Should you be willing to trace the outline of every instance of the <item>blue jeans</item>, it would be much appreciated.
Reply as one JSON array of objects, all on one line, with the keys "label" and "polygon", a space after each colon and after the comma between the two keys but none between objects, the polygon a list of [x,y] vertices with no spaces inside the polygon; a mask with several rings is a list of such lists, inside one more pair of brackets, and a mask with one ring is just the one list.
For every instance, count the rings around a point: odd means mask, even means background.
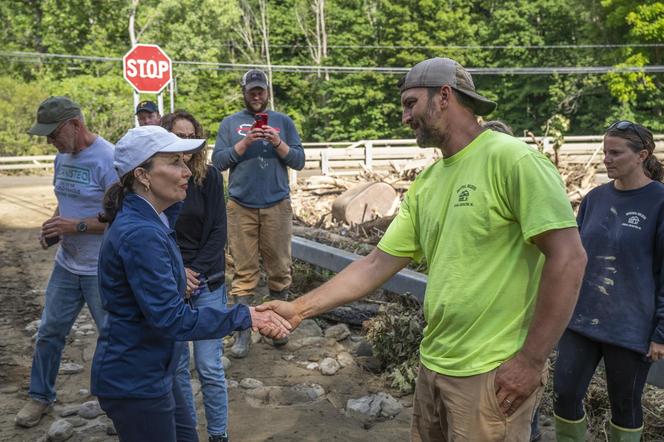
[{"label": "blue jeans", "polygon": [[29,391],[29,396],[38,401],[51,403],[56,399],[55,383],[66,338],[83,306],[86,302],[99,331],[106,320],[106,311],[102,308],[98,285],[98,279],[96,275],[89,276],[73,274],[55,262],[45,294],[45,303],[36,341],[32,364]]},{"label": "blue jeans", "polygon": [[184,401],[179,386],[176,381],[171,392],[159,398],[147,399],[111,399],[102,397],[98,398],[101,407],[111,419],[122,442],[198,442],[198,437],[195,425],[191,420],[188,408]]},{"label": "blue jeans", "polygon": [[[213,339],[211,340],[193,341],[195,366],[201,386],[207,424],[207,431],[210,436],[222,435],[226,433],[228,420],[228,404],[226,380],[221,358],[223,354],[223,339]],[[176,374],[176,380],[183,394],[185,401],[188,405],[194,421],[196,423],[196,413],[194,400],[190,382],[189,361],[189,351],[185,351],[180,359]],[[219,308],[226,308],[227,300],[226,286],[222,285],[211,293],[205,284],[200,290],[200,294],[191,298],[191,304],[193,308],[208,306],[215,306]]]}]

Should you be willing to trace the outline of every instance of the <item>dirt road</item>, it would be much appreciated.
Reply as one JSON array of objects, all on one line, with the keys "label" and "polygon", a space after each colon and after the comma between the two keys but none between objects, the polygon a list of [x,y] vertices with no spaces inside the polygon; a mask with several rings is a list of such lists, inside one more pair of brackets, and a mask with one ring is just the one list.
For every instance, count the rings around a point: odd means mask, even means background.
[{"label": "dirt road", "polygon": [[[84,310],[69,338],[62,362],[82,365],[82,371],[74,374],[60,374],[56,385],[58,400],[55,408],[38,426],[31,429],[16,428],[13,422],[14,416],[26,398],[33,345],[31,335],[35,332],[24,330],[30,323],[39,318],[43,301],[43,293],[53,264],[54,248],[43,251],[37,241],[40,224],[52,214],[55,205],[50,176],[36,177],[0,177],[0,304],[0,441],[36,441],[44,436],[53,422],[69,410],[95,398],[89,395],[89,372],[97,337],[88,313]],[[382,391],[394,394],[375,376],[356,365],[347,366],[332,376],[324,376],[317,370],[309,369],[304,366],[325,357],[325,351],[277,349],[266,343],[260,342],[253,346],[250,356],[243,360],[234,360],[226,375],[229,380],[239,382],[246,378],[257,378],[266,386],[289,386],[305,383],[320,384],[326,393],[317,401],[297,405],[271,405],[276,401],[251,399],[248,390],[238,386],[229,389],[230,433],[232,441],[407,441],[412,397],[399,398],[406,407],[393,419],[368,424],[357,418],[346,416],[344,410],[347,400]],[[91,420],[67,417],[75,428],[71,441],[110,441],[118,438],[106,434],[108,421],[103,417]],[[197,395],[200,440],[206,440],[204,416],[200,391]],[[353,343],[347,339],[337,344],[349,348]]]}]

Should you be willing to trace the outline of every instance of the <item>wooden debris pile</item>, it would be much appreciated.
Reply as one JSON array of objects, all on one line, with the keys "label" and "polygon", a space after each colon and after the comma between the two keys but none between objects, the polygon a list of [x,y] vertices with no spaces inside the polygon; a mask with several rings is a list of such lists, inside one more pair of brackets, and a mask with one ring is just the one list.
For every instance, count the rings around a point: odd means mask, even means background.
[{"label": "wooden debris pile", "polygon": [[[334,220],[332,216],[332,205],[336,198],[347,190],[361,183],[372,182],[383,182],[391,185],[402,196],[419,173],[427,166],[431,164],[431,159],[413,160],[405,165],[392,164],[390,170],[366,170],[355,176],[338,177],[322,176],[313,176],[306,179],[293,193],[292,202],[295,221],[301,226],[327,230],[336,234],[369,244],[376,244],[394,217],[379,218],[358,225],[348,225]],[[595,166],[570,163],[561,160],[558,167],[562,178],[566,186],[568,197],[576,211],[581,201],[589,191],[597,185],[597,172]]]}]

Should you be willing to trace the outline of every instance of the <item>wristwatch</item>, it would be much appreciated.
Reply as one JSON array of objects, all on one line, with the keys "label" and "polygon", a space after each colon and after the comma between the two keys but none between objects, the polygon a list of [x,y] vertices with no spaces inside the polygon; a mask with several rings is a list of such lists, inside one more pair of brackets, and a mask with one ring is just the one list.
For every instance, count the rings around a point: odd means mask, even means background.
[{"label": "wristwatch", "polygon": [[81,220],[76,226],[76,231],[79,233],[84,233],[87,231],[88,227],[87,223],[85,221]]}]

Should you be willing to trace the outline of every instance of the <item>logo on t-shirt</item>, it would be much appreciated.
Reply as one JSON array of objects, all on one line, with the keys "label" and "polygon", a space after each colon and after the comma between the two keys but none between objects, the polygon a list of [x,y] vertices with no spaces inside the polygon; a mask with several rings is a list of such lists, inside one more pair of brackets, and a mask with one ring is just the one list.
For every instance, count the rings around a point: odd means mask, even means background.
[{"label": "logo on t-shirt", "polygon": [[473,206],[473,204],[470,200],[474,191],[478,190],[474,185],[470,184],[465,184],[458,188],[456,192],[457,198],[457,203],[454,204],[454,207],[467,206]]},{"label": "logo on t-shirt", "polygon": [[252,125],[253,124],[245,123],[244,123],[240,125],[240,126],[236,128],[236,132],[240,135],[244,137],[248,136],[247,135],[247,132],[251,129]]},{"label": "logo on t-shirt", "polygon": [[56,179],[67,181],[80,184],[90,184],[90,170],[86,168],[77,167],[69,165],[63,165],[58,168]]},{"label": "logo on t-shirt", "polygon": [[647,219],[645,215],[639,212],[630,211],[625,214],[627,220],[621,224],[622,226],[642,230],[642,228],[639,224]]}]

